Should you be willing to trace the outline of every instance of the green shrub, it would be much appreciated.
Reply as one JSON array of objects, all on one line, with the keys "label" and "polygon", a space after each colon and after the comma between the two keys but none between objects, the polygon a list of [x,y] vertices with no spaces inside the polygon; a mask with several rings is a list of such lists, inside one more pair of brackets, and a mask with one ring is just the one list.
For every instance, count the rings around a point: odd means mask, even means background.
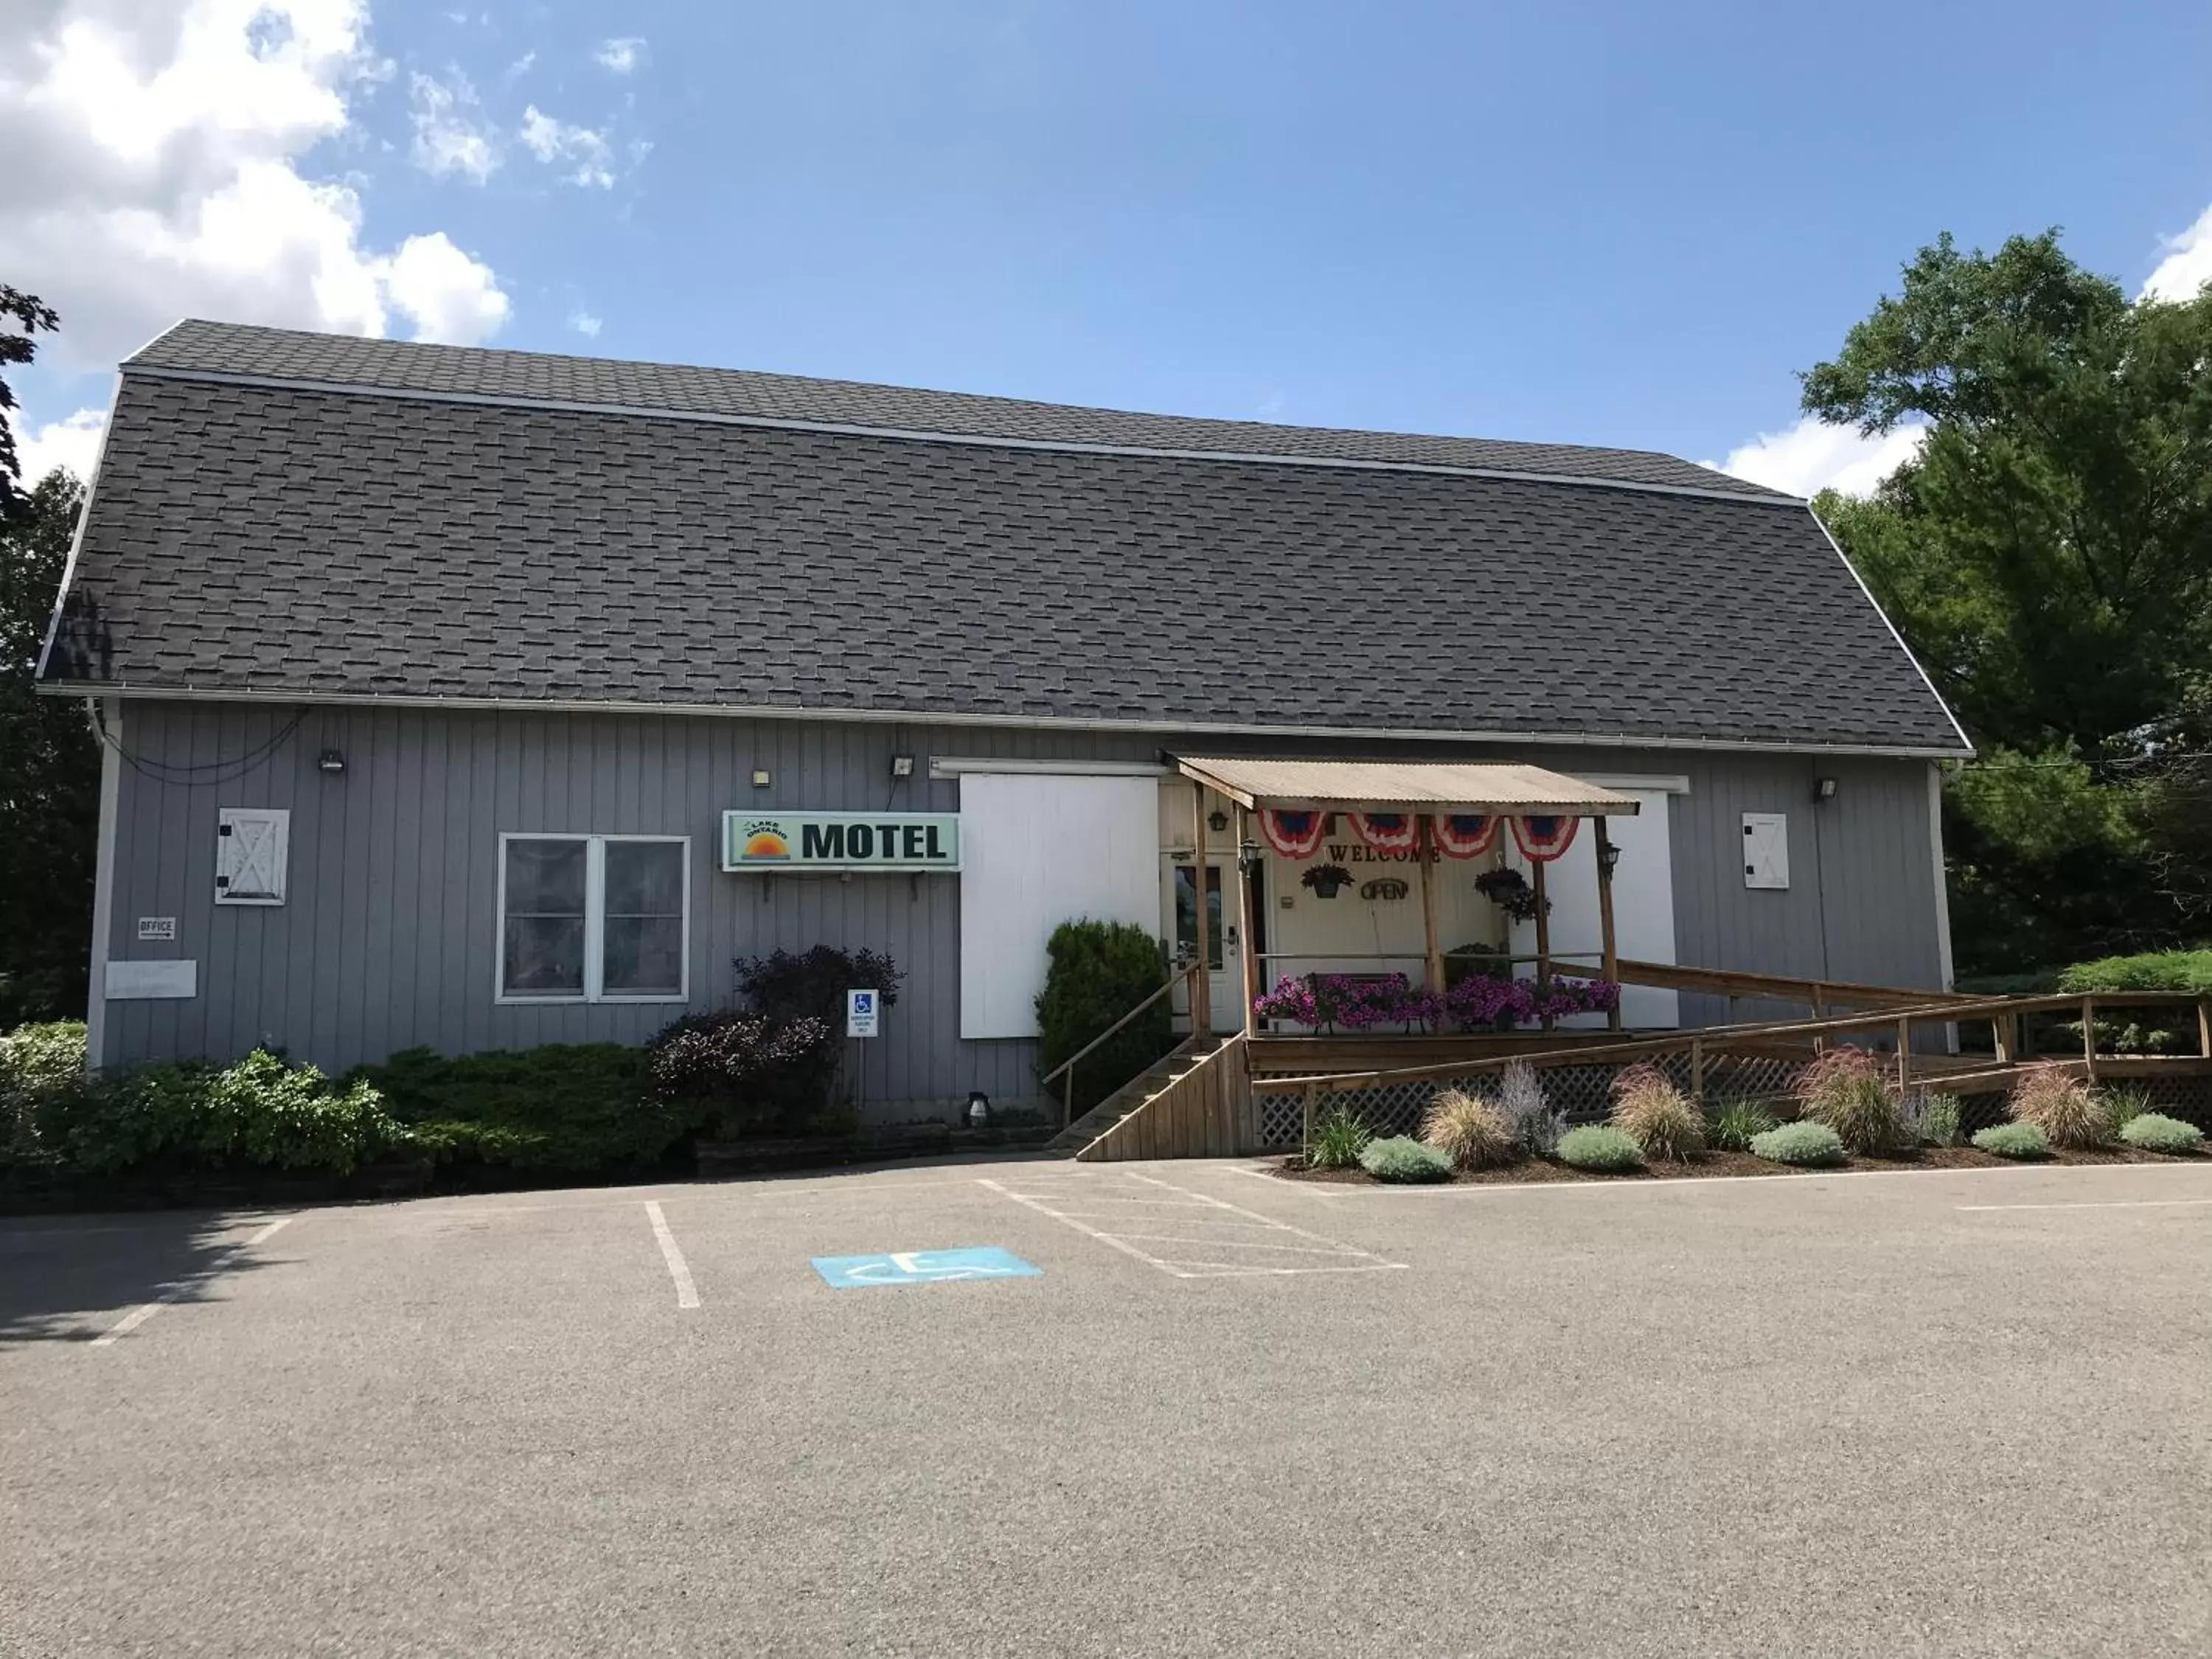
[{"label": "green shrub", "polygon": [[1800,1167],[1832,1167],[1847,1162],[1848,1150],[1842,1138],[1828,1125],[1810,1121],[1797,1121],[1778,1126],[1753,1138],[1748,1149],[1756,1156],[1765,1160]]},{"label": "green shrub", "polygon": [[1796,1091],[1802,1118],[1830,1127],[1850,1150],[1864,1154],[1894,1150],[1902,1138],[1897,1109],[1877,1059],[1865,1049],[1840,1045],[1817,1056],[1801,1075]]},{"label": "green shrub", "polygon": [[405,1130],[392,1118],[378,1091],[362,1077],[336,1084],[313,1066],[293,1066],[271,1053],[258,1049],[226,1068],[203,1062],[153,1064],[96,1080],[48,1117],[44,1137],[64,1166],[81,1173],[112,1174],[148,1166],[188,1171],[237,1165],[343,1175],[406,1140]]},{"label": "green shrub", "polygon": [[2046,1158],[2050,1154],[2050,1142],[2041,1129],[2032,1124],[2014,1121],[1984,1128],[1972,1136],[1974,1147],[2002,1158],[2026,1161]]},{"label": "green shrub", "polygon": [[2132,991],[2178,991],[2212,996],[2212,949],[2175,951],[2107,957],[2072,964],[2058,975],[2057,989],[2067,994]]},{"label": "green shrub", "polygon": [[0,1037],[0,1165],[52,1162],[58,1154],[47,1147],[46,1126],[81,1098],[89,1086],[86,1073],[86,1026],[81,1022],[65,1021],[22,1025]]},{"label": "green shrub", "polygon": [[2196,1154],[2203,1150],[2205,1136],[2196,1126],[2154,1112],[2140,1112],[2128,1120],[2118,1130],[2119,1139],[2130,1146],[2142,1150],[2176,1155]]},{"label": "green shrub", "polygon": [[1708,1103],[1706,1132],[1708,1144],[1719,1150],[1748,1152],[1753,1139],[1777,1127],[1774,1116],[1754,1101],[1741,1097],[1730,1097]]},{"label": "green shrub", "polygon": [[1355,1166],[1373,1137],[1362,1118],[1340,1103],[1316,1122],[1307,1151],[1309,1167],[1321,1169],[1340,1169]]},{"label": "green shrub", "polygon": [[2147,1094],[2140,1089],[2132,1087],[2119,1087],[2103,1090],[2100,1097],[2108,1124],[2115,1133],[2121,1132],[2129,1122],[2151,1110],[2151,1103]]},{"label": "green shrub", "polygon": [[1927,1144],[1942,1148],[1956,1145],[1960,1131],[1962,1104],[1957,1095],[1913,1090],[1897,1103],[1900,1144],[1908,1146]]},{"label": "green shrub", "polygon": [[1435,1096],[1423,1117],[1419,1139],[1459,1168],[1475,1170],[1510,1163],[1518,1153],[1513,1133],[1492,1104],[1481,1096],[1456,1089],[1446,1089]]},{"label": "green shrub", "polygon": [[1359,1164],[1378,1181],[1391,1182],[1429,1182],[1447,1180],[1451,1174],[1452,1164],[1444,1155],[1412,1138],[1401,1136],[1372,1140],[1359,1155]]},{"label": "green shrub", "polygon": [[2014,1121],[2037,1128],[2051,1146],[2088,1149],[2107,1143],[2112,1127],[2108,1109],[2092,1097],[2086,1087],[2057,1066],[2032,1066],[2022,1072],[2008,1097],[2008,1108]]},{"label": "green shrub", "polygon": [[449,1058],[422,1047],[400,1051],[380,1066],[362,1067],[357,1073],[383,1093],[390,1111],[439,1162],[471,1163],[544,1173],[587,1174],[649,1169],[666,1157],[684,1138],[689,1126],[684,1106],[653,1096],[648,1050],[622,1044],[558,1045]]},{"label": "green shrub", "polygon": [[1620,1172],[1641,1168],[1644,1158],[1636,1141],[1619,1129],[1608,1126],[1588,1125],[1569,1130],[1559,1140],[1556,1154],[1559,1161],[1573,1168],[1596,1172]]},{"label": "green shrub", "polygon": [[1614,1103],[1610,1117],[1611,1125],[1628,1137],[1646,1158],[1684,1162],[1704,1149],[1704,1120],[1692,1103],[1654,1066],[1640,1064],[1629,1066],[1613,1079]]},{"label": "green shrub", "polygon": [[[1054,930],[1047,945],[1046,981],[1036,1004],[1039,1031],[1037,1075],[1047,1076],[1121,1019],[1164,982],[1168,971],[1164,945],[1140,925],[1082,920],[1063,923]],[[1073,1111],[1079,1116],[1143,1071],[1172,1047],[1170,997],[1163,998],[1075,1066]],[[1050,1085],[1057,1097],[1066,1079]]]}]

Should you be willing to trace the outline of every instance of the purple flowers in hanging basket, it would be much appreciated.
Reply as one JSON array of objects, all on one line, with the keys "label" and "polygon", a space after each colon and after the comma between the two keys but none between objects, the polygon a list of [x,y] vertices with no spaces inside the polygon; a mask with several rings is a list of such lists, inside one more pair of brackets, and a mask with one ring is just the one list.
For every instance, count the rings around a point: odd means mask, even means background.
[{"label": "purple flowers in hanging basket", "polygon": [[1611,981],[1555,978],[1546,993],[1532,980],[1470,975],[1444,992],[1410,988],[1402,975],[1322,975],[1284,978],[1254,1002],[1260,1017],[1317,1029],[1362,1031],[1389,1026],[1432,1030],[1506,1029],[1545,1018],[1611,1012],[1619,1006],[1620,987]]}]

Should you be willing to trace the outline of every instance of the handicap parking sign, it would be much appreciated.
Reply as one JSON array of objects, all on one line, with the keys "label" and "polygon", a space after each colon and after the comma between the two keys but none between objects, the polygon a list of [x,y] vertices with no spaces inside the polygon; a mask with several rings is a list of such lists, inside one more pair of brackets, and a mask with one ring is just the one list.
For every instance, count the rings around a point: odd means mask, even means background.
[{"label": "handicap parking sign", "polygon": [[848,1038],[865,1038],[877,1036],[878,1030],[880,1000],[878,992],[872,988],[854,988],[847,991],[847,1024]]},{"label": "handicap parking sign", "polygon": [[894,1252],[874,1255],[814,1258],[811,1264],[832,1289],[1040,1276],[1042,1270],[1000,1248],[986,1247],[929,1251]]}]

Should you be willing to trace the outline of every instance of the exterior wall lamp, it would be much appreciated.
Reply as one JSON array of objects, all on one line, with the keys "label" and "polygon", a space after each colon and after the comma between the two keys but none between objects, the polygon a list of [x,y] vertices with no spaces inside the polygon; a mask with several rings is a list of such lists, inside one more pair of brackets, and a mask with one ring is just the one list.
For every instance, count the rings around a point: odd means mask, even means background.
[{"label": "exterior wall lamp", "polygon": [[1225,832],[1229,826],[1228,816],[1224,811],[1217,808],[1208,814],[1206,821],[1210,830],[1216,833]]},{"label": "exterior wall lamp", "polygon": [[891,757],[890,771],[893,779],[902,779],[910,777],[915,771],[915,757],[910,754],[895,754]]},{"label": "exterior wall lamp", "polygon": [[750,774],[751,786],[756,788],[765,788],[769,787],[771,781],[771,775],[768,769],[755,768]]},{"label": "exterior wall lamp", "polygon": [[1609,838],[1601,836],[1597,844],[1595,855],[1601,871],[1609,881],[1613,875],[1621,854],[1621,848]]},{"label": "exterior wall lamp", "polygon": [[1813,789],[1813,799],[1815,803],[1824,803],[1834,799],[1838,793],[1838,780],[1833,777],[1816,777]]},{"label": "exterior wall lamp", "polygon": [[1261,856],[1261,848],[1257,841],[1247,839],[1241,845],[1238,850],[1239,869],[1248,872],[1259,866]]},{"label": "exterior wall lamp", "polygon": [[346,763],[343,753],[336,748],[325,748],[319,752],[316,762],[319,770],[328,775],[341,775],[346,770]]}]

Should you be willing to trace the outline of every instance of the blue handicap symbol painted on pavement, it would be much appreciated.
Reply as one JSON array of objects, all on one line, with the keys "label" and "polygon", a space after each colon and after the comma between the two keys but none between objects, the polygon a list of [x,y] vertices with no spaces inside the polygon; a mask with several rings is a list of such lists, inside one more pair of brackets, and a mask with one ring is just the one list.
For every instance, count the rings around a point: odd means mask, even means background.
[{"label": "blue handicap symbol painted on pavement", "polygon": [[832,1289],[975,1280],[1041,1275],[1042,1269],[996,1247],[896,1253],[870,1255],[813,1258],[812,1265]]}]

